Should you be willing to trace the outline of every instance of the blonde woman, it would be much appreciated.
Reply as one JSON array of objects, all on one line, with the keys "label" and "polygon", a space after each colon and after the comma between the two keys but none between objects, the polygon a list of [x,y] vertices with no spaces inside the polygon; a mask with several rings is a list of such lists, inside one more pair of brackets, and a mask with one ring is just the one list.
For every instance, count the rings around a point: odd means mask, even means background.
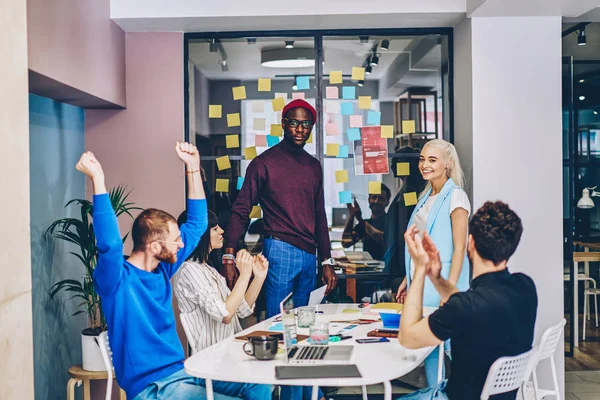
[{"label": "blonde woman", "polygon": [[[412,214],[408,226],[416,224],[419,234],[426,232],[431,236],[439,251],[442,262],[442,276],[462,291],[466,291],[469,286],[469,264],[466,253],[468,222],[470,211],[470,202],[463,188],[463,174],[455,147],[450,143],[440,139],[436,139],[426,143],[421,152],[419,162],[419,169],[424,179],[427,183]],[[407,288],[410,284],[414,269],[414,264],[407,249],[405,255],[406,276],[398,290],[397,300],[403,303]],[[428,278],[425,283],[423,298],[423,306],[438,307],[441,301],[440,296]],[[434,351],[425,361],[425,368],[428,384],[435,384],[437,379],[438,351]]]}]

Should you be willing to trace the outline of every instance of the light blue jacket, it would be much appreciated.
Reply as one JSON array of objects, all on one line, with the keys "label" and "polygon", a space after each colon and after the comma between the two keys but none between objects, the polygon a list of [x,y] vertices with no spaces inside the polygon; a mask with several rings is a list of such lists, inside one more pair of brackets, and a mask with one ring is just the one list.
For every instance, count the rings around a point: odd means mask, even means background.
[{"label": "light blue jacket", "polygon": [[[441,275],[448,280],[454,249],[452,230],[452,223],[450,215],[450,211],[451,195],[454,190],[463,190],[458,186],[450,178],[445,184],[436,199],[427,219],[427,232],[431,237],[439,251],[442,264],[442,268]],[[429,278],[426,278],[424,289],[423,306],[436,307],[440,304],[441,298]],[[466,291],[469,286],[470,267],[468,258],[465,254],[463,265],[456,287],[461,291]],[[412,226],[417,211],[425,204],[431,193],[431,188],[427,193],[420,199],[411,216],[408,226]],[[405,266],[408,286],[410,286],[411,279],[410,272],[411,258],[405,245]]]}]

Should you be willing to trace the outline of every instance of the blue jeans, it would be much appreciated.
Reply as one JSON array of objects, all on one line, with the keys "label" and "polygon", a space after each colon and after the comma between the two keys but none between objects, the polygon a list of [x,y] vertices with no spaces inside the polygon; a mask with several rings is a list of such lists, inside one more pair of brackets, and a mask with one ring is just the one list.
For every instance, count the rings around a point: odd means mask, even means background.
[{"label": "blue jeans", "polygon": [[[189,375],[183,369],[158,381],[151,383],[141,392],[136,396],[134,400],[158,400],[165,399],[174,400],[203,399],[207,398],[204,379],[193,377]],[[271,386],[267,385],[236,383],[228,382],[212,381],[215,400],[229,400],[242,398],[248,400],[263,400],[271,398]]]},{"label": "blue jeans", "polygon": [[397,400],[449,400],[445,392],[447,382],[448,381],[444,380],[438,384],[431,387],[426,388],[400,398]]},{"label": "blue jeans", "polygon": [[[428,386],[433,387],[438,384],[438,368],[439,352],[439,348],[437,348],[425,359],[424,363],[426,379]],[[446,340],[444,344],[445,355],[451,359],[451,353],[450,340]],[[442,362],[442,372],[441,376],[442,380],[445,379],[445,366]]]}]

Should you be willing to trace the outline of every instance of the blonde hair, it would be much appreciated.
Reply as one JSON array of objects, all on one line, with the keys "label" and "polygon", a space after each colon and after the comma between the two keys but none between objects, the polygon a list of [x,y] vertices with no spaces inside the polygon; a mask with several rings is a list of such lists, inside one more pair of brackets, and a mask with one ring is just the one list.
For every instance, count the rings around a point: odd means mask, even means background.
[{"label": "blonde hair", "polygon": [[[452,179],[457,186],[464,188],[464,175],[457,152],[453,144],[441,139],[435,139],[428,142],[424,145],[423,150],[428,147],[432,147],[441,150],[444,158],[443,162],[451,162],[447,170],[447,177]],[[427,182],[426,186],[419,196],[420,199],[427,193],[432,186],[431,182]]]}]

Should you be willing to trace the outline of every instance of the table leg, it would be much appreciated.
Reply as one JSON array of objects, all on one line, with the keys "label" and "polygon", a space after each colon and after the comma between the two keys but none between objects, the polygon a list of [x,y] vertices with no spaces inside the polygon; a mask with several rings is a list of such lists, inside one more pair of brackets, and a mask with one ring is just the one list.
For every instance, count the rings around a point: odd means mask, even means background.
[{"label": "table leg", "polygon": [[211,379],[206,379],[205,381],[205,385],[207,397],[207,400],[214,400],[213,388],[212,381]]},{"label": "table leg", "polygon": [[444,350],[444,342],[443,342],[437,347],[439,347],[438,366],[438,377],[437,381],[439,384],[442,380],[442,376],[444,360],[445,353]]},{"label": "table leg", "polygon": [[346,279],[346,295],[351,297],[355,303],[360,303],[359,299],[356,299],[356,279]]},{"label": "table leg", "polygon": [[313,386],[312,389],[312,393],[311,400],[319,400],[318,396],[319,388],[318,386]]},{"label": "table leg", "polygon": [[367,388],[366,385],[362,385],[362,396],[363,400],[368,400]]},{"label": "table leg", "polygon": [[392,389],[391,384],[389,381],[385,381],[383,382],[384,388],[384,400],[392,400]]},{"label": "table leg", "polygon": [[83,399],[85,400],[89,400],[91,399],[90,390],[90,381],[89,379],[85,379],[83,382]]},{"label": "table leg", "polygon": [[75,378],[71,378],[68,382],[67,387],[67,400],[75,400],[75,395],[74,391],[76,383],[78,382]]},{"label": "table leg", "polygon": [[574,331],[574,337],[572,338],[574,345],[574,347],[578,347],[579,343],[579,339],[578,312],[578,262],[574,262],[574,275],[576,276],[570,278],[574,281],[573,297]]}]

